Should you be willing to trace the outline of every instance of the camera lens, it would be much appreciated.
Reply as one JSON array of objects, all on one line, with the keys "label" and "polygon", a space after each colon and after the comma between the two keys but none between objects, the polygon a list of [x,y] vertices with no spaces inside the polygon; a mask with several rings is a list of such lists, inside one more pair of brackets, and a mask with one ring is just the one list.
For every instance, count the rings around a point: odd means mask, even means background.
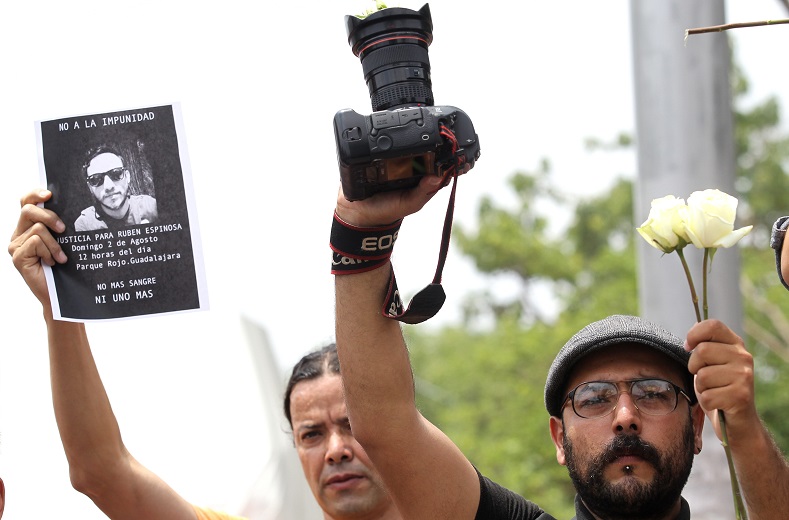
[{"label": "camera lens", "polygon": [[373,13],[363,20],[351,15],[345,17],[348,40],[354,54],[360,58],[366,82],[370,93],[372,108],[377,111],[408,106],[423,105],[432,106],[434,102],[431,86],[428,47],[432,41],[432,21],[428,3],[418,11],[402,8],[389,8]]}]

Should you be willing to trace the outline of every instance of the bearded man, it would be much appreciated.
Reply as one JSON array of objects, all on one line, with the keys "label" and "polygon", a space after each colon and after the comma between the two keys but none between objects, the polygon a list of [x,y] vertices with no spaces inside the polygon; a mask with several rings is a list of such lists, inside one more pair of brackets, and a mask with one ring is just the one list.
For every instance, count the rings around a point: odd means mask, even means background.
[{"label": "bearded man", "polygon": [[158,219],[157,204],[155,198],[145,194],[131,194],[131,173],[126,165],[122,154],[110,145],[102,145],[90,151],[83,167],[83,173],[86,184],[94,200],[94,204],[82,210],[74,225],[76,231],[110,230],[131,225],[153,223]]},{"label": "bearded man", "polygon": [[[548,374],[545,392],[550,431],[559,463],[567,466],[576,491],[576,520],[684,520],[690,518],[690,508],[681,495],[695,454],[700,451],[705,413],[721,438],[717,410],[725,412],[729,444],[744,500],[752,519],[785,518],[789,505],[789,465],[758,416],[754,399],[753,360],[740,337],[720,321],[707,320],[693,326],[683,340],[654,324],[633,316],[611,316],[585,327],[560,350]],[[423,417],[415,405],[413,373],[401,327],[389,311],[394,278],[390,257],[378,257],[373,261],[344,263],[335,271],[336,336],[347,408],[354,435],[376,468],[403,518],[440,520],[553,519],[536,504],[484,477],[445,434]],[[415,188],[378,194],[351,203],[339,189],[332,231],[333,265],[346,249],[399,229],[401,219],[419,211],[445,183],[441,177],[425,176]]]}]

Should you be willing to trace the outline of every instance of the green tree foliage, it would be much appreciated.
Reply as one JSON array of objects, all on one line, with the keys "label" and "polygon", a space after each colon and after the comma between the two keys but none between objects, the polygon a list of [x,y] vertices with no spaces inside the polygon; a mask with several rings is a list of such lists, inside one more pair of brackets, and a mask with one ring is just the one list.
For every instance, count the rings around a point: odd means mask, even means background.
[{"label": "green tree foliage", "polygon": [[[765,245],[764,233],[768,232],[773,222],[787,211],[786,193],[789,193],[789,157],[789,136],[781,134],[779,124],[779,104],[775,98],[771,98],[749,109],[742,108],[735,112],[735,141],[737,161],[737,188],[745,204],[744,211],[740,213],[746,220],[745,224],[754,224],[761,233],[756,235],[760,248]],[[733,91],[736,99],[743,99],[748,91],[748,82],[739,67],[734,66]]]},{"label": "green tree foliage", "polygon": [[[737,185],[743,205],[744,224],[754,224],[752,237],[742,249],[741,287],[745,309],[744,324],[746,344],[755,357],[757,402],[761,415],[785,453],[789,452],[789,423],[784,419],[789,406],[789,396],[784,383],[789,380],[789,295],[777,279],[773,249],[769,249],[769,237],[771,226],[778,217],[789,213],[789,205],[786,195],[789,191],[789,137],[780,131],[779,104],[775,98],[771,98],[750,108],[741,107],[735,111],[735,133],[737,157]],[[748,82],[740,68],[734,66],[733,90],[736,100],[742,100],[748,92]]]},{"label": "green tree foliage", "polygon": [[[557,464],[542,395],[546,373],[557,350],[573,333],[590,322],[615,313],[637,313],[635,230],[632,181],[618,178],[606,193],[576,201],[551,185],[550,164],[546,160],[533,172],[516,172],[508,182],[517,202],[510,208],[488,197],[480,200],[476,230],[457,225],[453,233],[456,246],[473,261],[480,272],[491,277],[504,277],[518,286],[517,294],[509,299],[487,293],[468,295],[463,324],[431,333],[413,327],[407,328],[417,383],[418,402],[424,414],[445,431],[485,475],[535,501],[557,517],[572,517],[574,493],[565,469]],[[789,423],[784,419],[789,403],[785,382],[789,380],[789,295],[777,280],[769,237],[770,226],[778,216],[789,212],[786,196],[789,191],[789,138],[779,132],[778,104],[773,98],[748,109],[735,105],[738,198],[741,202],[740,223],[756,225],[753,233],[741,244],[746,343],[756,358],[758,408],[781,447],[789,450]],[[735,99],[742,103],[749,85],[736,67],[733,77]],[[627,147],[632,141],[623,133],[610,146],[593,139],[587,144],[599,150]],[[558,304],[558,311],[545,311],[546,288]],[[556,230],[555,214],[573,215],[572,219]]]},{"label": "green tree foliage", "polygon": [[548,232],[549,218],[540,212],[537,205],[542,203],[560,207],[567,204],[548,183],[550,166],[546,160],[538,170],[532,173],[517,173],[510,178],[509,183],[515,195],[518,207],[513,210],[499,205],[489,197],[482,198],[478,212],[479,231],[472,234],[459,225],[453,231],[456,242],[462,251],[472,257],[477,268],[483,273],[496,274],[507,273],[520,287],[519,296],[515,301],[499,304],[489,295],[472,295],[466,307],[469,319],[481,311],[487,310],[497,317],[512,316],[528,320],[541,319],[539,302],[533,302],[529,297],[533,286],[540,283],[558,286],[573,282],[581,264],[568,243],[559,237],[551,237]]},{"label": "green tree foliage", "polygon": [[789,408],[789,394],[786,388],[786,383],[789,379],[789,295],[784,287],[778,283],[774,268],[774,256],[771,249],[765,248],[748,247],[743,249],[741,285],[745,310],[744,328],[748,347],[755,357],[757,405],[761,415],[784,453],[789,452],[789,426],[786,420],[786,413]]},{"label": "green tree foliage", "polygon": [[508,316],[499,320],[497,326],[489,332],[471,333],[462,327],[446,329],[436,336],[429,338],[420,335],[408,338],[414,357],[418,403],[421,411],[449,435],[476,466],[487,476],[535,500],[560,518],[572,516],[572,486],[564,468],[556,463],[555,450],[548,434],[548,416],[544,409],[542,387],[556,348],[572,331],[548,324],[538,323],[525,330],[519,322]]}]

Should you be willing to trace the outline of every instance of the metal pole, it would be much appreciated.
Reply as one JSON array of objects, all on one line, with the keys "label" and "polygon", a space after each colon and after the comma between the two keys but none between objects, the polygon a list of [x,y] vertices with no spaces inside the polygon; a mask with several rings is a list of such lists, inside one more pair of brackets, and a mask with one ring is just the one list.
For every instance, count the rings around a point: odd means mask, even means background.
[{"label": "metal pole", "polygon": [[[723,33],[692,36],[685,42],[685,29],[725,23],[724,0],[631,0],[631,10],[638,159],[638,174],[635,191],[635,221],[639,224],[647,217],[652,199],[671,194],[685,199],[694,191],[715,187],[734,196],[735,161],[732,107],[729,79],[730,53],[727,36]],[[683,336],[695,321],[689,290],[677,254],[665,255],[639,240],[638,252],[639,302],[642,315]],[[704,435],[704,451],[695,458],[693,471],[683,494],[690,504],[695,520],[733,518],[734,512],[725,454],[708,420]],[[736,249],[718,251],[709,275],[711,284],[709,295],[710,317],[722,320],[738,334],[742,334],[742,305],[739,287],[739,255]],[[699,293],[701,289],[701,252],[690,245],[685,250]]]}]

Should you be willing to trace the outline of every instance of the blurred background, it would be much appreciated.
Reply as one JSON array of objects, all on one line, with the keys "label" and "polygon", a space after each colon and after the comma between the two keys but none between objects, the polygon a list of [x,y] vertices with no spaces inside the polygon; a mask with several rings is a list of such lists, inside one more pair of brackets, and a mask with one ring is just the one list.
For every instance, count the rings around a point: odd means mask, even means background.
[{"label": "blurred background", "polygon": [[[20,196],[40,185],[33,121],[181,102],[192,171],[211,306],[210,311],[88,324],[93,350],[129,451],[195,504],[248,514],[252,520],[318,517],[300,473],[280,406],[286,375],[299,357],[333,339],[333,284],[327,238],[339,180],[331,118],[342,107],[370,113],[369,96],[360,65],[347,44],[343,17],[373,7],[369,1],[255,3],[235,0],[215,4],[173,1],[120,4],[78,0],[22,3],[0,21],[4,97],[0,133],[4,171],[0,177],[0,226],[9,237],[17,221]],[[558,347],[583,324],[611,313],[639,313],[635,227],[647,217],[633,210],[637,163],[631,7],[625,0],[483,3],[432,0],[434,38],[430,53],[435,104],[459,106],[473,119],[483,153],[473,171],[459,179],[453,241],[443,280],[448,299],[440,314],[423,325],[408,328],[422,411],[445,430],[487,476],[530,497],[559,518],[571,516],[572,492],[566,470],[556,464],[542,401],[545,372]],[[789,403],[778,383],[789,375],[789,299],[775,277],[768,225],[787,210],[789,142],[785,107],[789,70],[779,61],[789,25],[732,30],[724,35],[731,46],[737,195],[741,201],[738,225],[754,224],[755,230],[742,246],[743,329],[757,361],[758,406],[784,451],[789,447],[789,426],[781,418]],[[39,306],[9,261],[0,264],[3,338],[0,342],[0,475],[7,485],[7,518],[104,518],[89,500],[71,489],[51,406],[45,336]],[[408,297],[432,280],[447,199],[443,192],[420,213],[405,220],[394,256],[400,288]],[[788,18],[789,10],[778,0],[724,1],[727,22]],[[422,2],[388,4],[418,9]]]}]

